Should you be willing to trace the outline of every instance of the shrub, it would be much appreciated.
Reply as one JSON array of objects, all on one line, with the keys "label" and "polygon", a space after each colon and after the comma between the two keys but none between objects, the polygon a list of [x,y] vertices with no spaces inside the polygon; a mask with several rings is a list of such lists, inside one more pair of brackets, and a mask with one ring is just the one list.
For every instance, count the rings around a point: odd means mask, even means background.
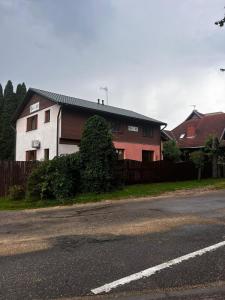
[{"label": "shrub", "polygon": [[9,188],[9,199],[13,201],[18,200],[20,200],[24,198],[25,196],[25,191],[23,186],[19,185],[14,185]]},{"label": "shrub", "polygon": [[81,140],[80,149],[81,174],[83,190],[89,192],[104,192],[112,190],[116,185],[115,175],[116,153],[112,140],[112,136],[111,131],[107,122],[105,119],[99,116],[95,115],[87,120],[83,133]]},{"label": "shrub", "polygon": [[49,180],[52,184],[51,188],[53,196],[58,199],[69,198],[67,197],[73,196],[79,191],[80,187],[80,168],[79,153],[75,153],[70,155],[65,155],[58,157],[54,158],[51,162],[51,166],[53,171],[52,176],[50,174],[49,179]]},{"label": "shrub", "polygon": [[204,168],[205,156],[203,152],[199,150],[200,151],[195,151],[190,154],[190,158],[191,160],[195,165],[195,166],[198,170],[198,180],[202,179],[201,178],[201,174],[203,166]]},{"label": "shrub", "polygon": [[174,140],[169,140],[163,144],[163,156],[165,160],[176,162],[180,160],[181,152],[176,143]]},{"label": "shrub", "polygon": [[57,157],[52,160],[43,162],[33,171],[28,179],[27,188],[27,199],[33,200],[56,199],[62,200],[71,196],[73,196],[78,192],[80,185],[79,155],[78,152],[70,155],[64,155]]}]

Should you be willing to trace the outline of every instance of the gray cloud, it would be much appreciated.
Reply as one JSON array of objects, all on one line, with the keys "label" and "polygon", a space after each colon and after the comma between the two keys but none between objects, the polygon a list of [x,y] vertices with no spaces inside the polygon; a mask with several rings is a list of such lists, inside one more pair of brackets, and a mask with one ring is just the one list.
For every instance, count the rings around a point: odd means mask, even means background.
[{"label": "gray cloud", "polygon": [[167,122],[171,128],[184,118],[191,110],[190,104],[196,104],[201,112],[220,110],[225,110],[224,98],[225,94],[225,76],[217,70],[224,65],[225,30],[218,28],[214,25],[215,20],[223,16],[224,0],[169,0],[67,0],[63,1],[57,0],[0,0],[0,26],[1,42],[0,53],[1,63],[0,82],[4,82],[9,78],[16,82],[24,81],[30,86],[56,91],[92,100],[105,95],[99,90],[99,86],[108,85],[110,92],[110,104],[129,108]]}]

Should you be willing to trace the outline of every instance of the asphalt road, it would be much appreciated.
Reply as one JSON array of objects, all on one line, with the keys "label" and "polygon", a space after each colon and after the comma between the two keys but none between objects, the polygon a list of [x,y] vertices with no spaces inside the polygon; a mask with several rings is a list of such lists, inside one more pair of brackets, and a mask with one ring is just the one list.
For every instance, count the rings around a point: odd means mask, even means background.
[{"label": "asphalt road", "polygon": [[124,277],[223,241],[225,241],[225,191],[203,192],[197,191],[188,193],[178,193],[165,196],[146,199],[127,200],[66,207],[22,211],[0,212],[0,299],[146,299],[225,299],[225,246],[162,270],[147,278],[143,278],[117,287],[106,294],[95,296],[91,290]]}]

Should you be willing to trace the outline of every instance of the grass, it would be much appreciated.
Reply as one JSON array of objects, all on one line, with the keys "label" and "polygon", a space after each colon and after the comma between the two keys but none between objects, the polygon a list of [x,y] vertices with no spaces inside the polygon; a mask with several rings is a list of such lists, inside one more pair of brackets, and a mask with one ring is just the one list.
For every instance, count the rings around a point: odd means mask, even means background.
[{"label": "grass", "polygon": [[225,189],[225,179],[204,179],[200,181],[195,180],[179,182],[156,183],[146,184],[138,184],[134,185],[126,186],[119,190],[110,193],[98,194],[81,194],[74,198],[66,201],[62,202],[55,200],[50,200],[34,202],[30,202],[25,200],[13,201],[6,197],[4,198],[0,198],[0,210],[16,210],[36,208],[56,206],[59,205],[69,205],[77,203],[95,202],[110,199],[117,199],[134,198],[161,195],[165,193],[180,190],[190,190],[200,188]]}]

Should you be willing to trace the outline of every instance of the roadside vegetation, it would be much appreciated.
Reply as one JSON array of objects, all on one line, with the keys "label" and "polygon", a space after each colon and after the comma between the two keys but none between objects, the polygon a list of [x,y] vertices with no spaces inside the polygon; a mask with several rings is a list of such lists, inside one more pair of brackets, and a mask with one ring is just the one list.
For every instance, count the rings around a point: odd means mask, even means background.
[{"label": "roadside vegetation", "polygon": [[193,180],[191,181],[173,182],[161,183],[141,184],[126,186],[115,191],[104,193],[87,193],[79,194],[73,198],[67,199],[49,199],[34,201],[29,200],[25,199],[16,200],[12,200],[8,197],[4,198],[0,198],[0,210],[12,210],[29,209],[36,208],[57,206],[62,205],[69,205],[81,203],[95,202],[99,201],[108,200],[117,200],[122,199],[144,197],[148,197],[162,195],[169,192],[182,191],[188,191],[196,189],[210,189],[214,190],[221,189],[225,189],[225,179],[204,179],[200,181]]}]

